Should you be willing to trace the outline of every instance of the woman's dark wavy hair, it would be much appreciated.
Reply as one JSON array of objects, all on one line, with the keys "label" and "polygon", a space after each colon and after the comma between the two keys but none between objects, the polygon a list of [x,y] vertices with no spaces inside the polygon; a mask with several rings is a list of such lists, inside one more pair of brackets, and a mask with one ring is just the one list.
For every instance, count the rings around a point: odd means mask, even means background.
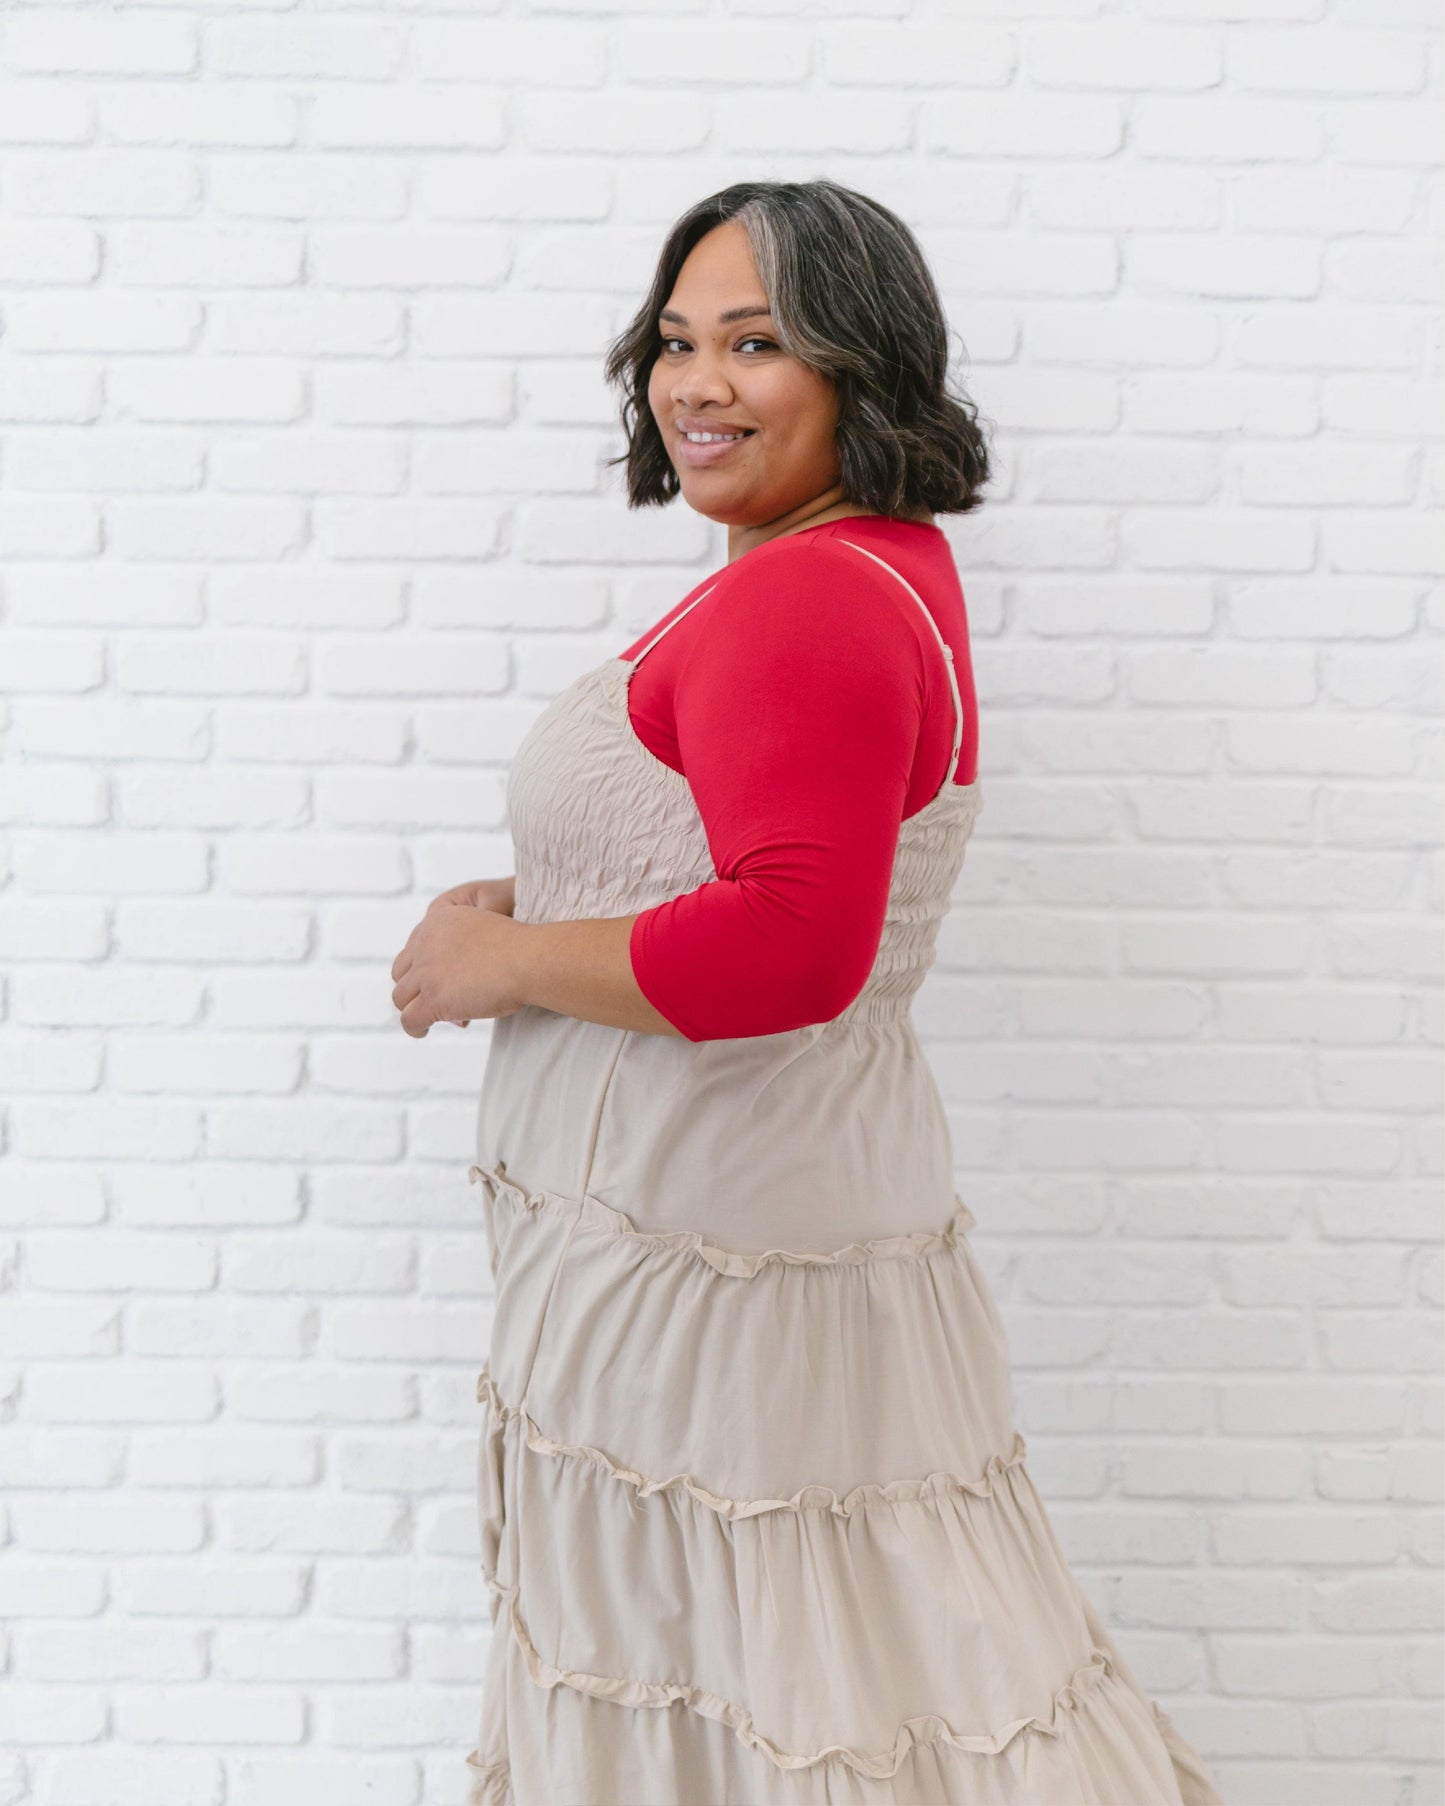
[{"label": "woman's dark wavy hair", "polygon": [[648,401],[648,383],[662,343],[658,319],[689,251],[707,232],[734,218],[744,226],[783,349],[830,380],[838,397],[837,445],[841,485],[847,499],[886,515],[965,512],[975,507],[992,472],[976,405],[948,387],[948,330],[938,291],[918,244],[907,226],[885,206],[829,179],[804,182],[745,181],[734,184],[697,203],[675,222],[662,248],[648,297],[606,354],[606,380],[623,390],[622,419],[628,449],[608,464],[625,464],[629,508],[667,504],[681,488]]}]

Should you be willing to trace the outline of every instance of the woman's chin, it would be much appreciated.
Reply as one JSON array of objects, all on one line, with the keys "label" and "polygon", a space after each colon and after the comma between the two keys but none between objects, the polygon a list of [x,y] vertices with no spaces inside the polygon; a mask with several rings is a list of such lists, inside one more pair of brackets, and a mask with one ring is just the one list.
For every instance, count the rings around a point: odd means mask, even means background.
[{"label": "woman's chin", "polygon": [[680,486],[683,500],[693,510],[718,524],[731,525],[749,525],[755,518],[755,512],[734,489],[725,484],[683,479]]}]

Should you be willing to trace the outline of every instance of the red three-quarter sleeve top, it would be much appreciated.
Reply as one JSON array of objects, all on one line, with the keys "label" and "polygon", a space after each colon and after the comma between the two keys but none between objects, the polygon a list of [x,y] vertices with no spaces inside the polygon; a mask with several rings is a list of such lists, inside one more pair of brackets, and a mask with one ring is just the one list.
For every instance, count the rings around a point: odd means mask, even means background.
[{"label": "red three-quarter sleeve top", "polygon": [[765,542],[700,583],[621,655],[631,659],[711,583],[711,593],[664,634],[632,675],[629,698],[630,725],[651,754],[686,777],[704,826],[717,879],[638,914],[630,935],[631,966],[643,994],[686,1038],[697,1041],[783,1032],[834,1018],[861,992],[880,943],[900,822],[930,801],[943,780],[956,725],[947,659],[918,603],[890,573],[852,547],[832,543],[843,536],[891,564],[918,593],[952,654],[963,710],[962,748],[952,778],[967,784],[976,772],[978,735],[965,603],[948,540],[937,526],[882,516],[853,516]]}]

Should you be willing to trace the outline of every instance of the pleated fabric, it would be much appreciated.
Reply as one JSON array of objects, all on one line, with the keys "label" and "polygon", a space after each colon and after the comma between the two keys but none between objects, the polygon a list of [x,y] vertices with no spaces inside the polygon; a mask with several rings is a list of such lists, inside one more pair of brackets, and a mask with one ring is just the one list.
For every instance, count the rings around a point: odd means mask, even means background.
[{"label": "pleated fabric", "polygon": [[[478,1111],[476,1164],[496,1301],[490,1348],[480,1376],[479,1531],[493,1618],[477,1740],[468,1757],[467,1806],[1223,1806],[1194,1751],[1142,1690],[1072,1575],[1032,1482],[1012,1414],[1006,1333],[968,1238],[975,1217],[953,1189],[951,1141],[942,1102],[910,1017],[981,803],[980,785],[949,782],[901,828],[882,943],[864,991],[835,1021],[771,1036],[702,1043],[593,1025],[530,1006],[495,1022]],[[519,921],[630,914],[717,877],[687,781],[648,752],[627,721],[627,682],[637,661],[608,660],[555,697],[520,745],[507,780]]]}]

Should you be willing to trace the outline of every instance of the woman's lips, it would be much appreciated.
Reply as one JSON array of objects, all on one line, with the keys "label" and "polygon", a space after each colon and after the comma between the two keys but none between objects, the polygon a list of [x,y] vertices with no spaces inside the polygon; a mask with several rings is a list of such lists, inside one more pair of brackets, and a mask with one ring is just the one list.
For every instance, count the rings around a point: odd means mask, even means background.
[{"label": "woman's lips", "polygon": [[682,432],[677,435],[677,461],[690,468],[701,468],[717,464],[736,452],[754,435],[750,430],[740,438],[723,441],[696,443],[689,440]]}]

